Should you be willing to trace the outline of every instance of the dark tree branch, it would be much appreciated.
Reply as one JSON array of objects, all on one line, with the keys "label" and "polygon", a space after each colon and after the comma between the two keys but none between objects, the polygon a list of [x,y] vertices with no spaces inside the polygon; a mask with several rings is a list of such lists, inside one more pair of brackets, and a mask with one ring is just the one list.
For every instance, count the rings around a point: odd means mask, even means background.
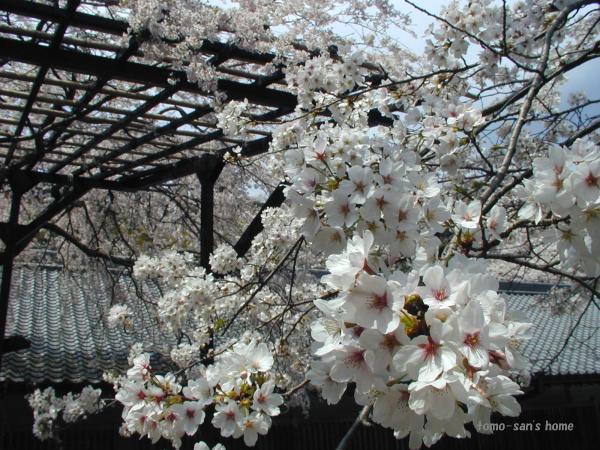
[{"label": "dark tree branch", "polygon": [[115,256],[104,253],[97,249],[93,249],[84,244],[71,234],[61,228],[57,224],[49,223],[41,227],[63,238],[67,241],[75,246],[89,257],[102,259],[112,263],[129,267],[133,267],[134,263],[132,259]]}]

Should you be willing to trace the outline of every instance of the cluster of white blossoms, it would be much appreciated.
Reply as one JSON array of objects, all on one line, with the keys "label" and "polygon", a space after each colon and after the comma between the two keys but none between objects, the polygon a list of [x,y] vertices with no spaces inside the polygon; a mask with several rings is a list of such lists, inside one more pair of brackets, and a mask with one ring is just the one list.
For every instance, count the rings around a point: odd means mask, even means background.
[{"label": "cluster of white blossoms", "polygon": [[299,107],[309,108],[314,106],[313,102],[323,105],[331,101],[331,98],[318,94],[324,92],[340,95],[353,89],[356,84],[362,84],[366,70],[360,66],[364,62],[362,52],[356,52],[345,56],[343,61],[333,59],[329,56],[319,56],[308,60],[303,64],[291,67],[286,70],[286,75],[288,83],[296,88]]},{"label": "cluster of white blossoms", "polygon": [[[243,258],[238,257],[236,252],[229,244],[220,244],[210,256],[211,273],[199,266],[191,253],[166,252],[155,256],[140,255],[134,266],[134,276],[140,280],[152,279],[158,282],[162,290],[155,311],[158,321],[170,331],[183,332],[196,344],[201,347],[206,344],[209,329],[214,329],[216,323],[226,321],[244,303],[254,287],[260,283],[259,277],[263,277],[276,267],[288,248],[298,240],[301,221],[284,208],[265,208],[261,215],[265,231],[256,236],[252,243],[250,250]],[[265,286],[252,303],[252,312],[268,321],[274,315],[281,313],[281,309],[268,299],[269,289]],[[111,308],[108,315],[108,320],[110,324],[124,323],[129,316],[124,306],[119,305]],[[309,295],[318,288],[314,287],[301,293],[294,289],[294,295]],[[266,315],[260,304],[263,300],[268,301],[270,314]],[[289,305],[285,301],[284,308]]]},{"label": "cluster of white blossoms", "polygon": [[[161,286],[161,296],[156,304],[145,304],[145,308],[155,315],[156,321],[162,331],[185,337],[178,343],[168,339],[164,348],[155,348],[164,360],[170,359],[180,369],[176,372],[165,372],[150,366],[150,354],[142,352],[143,344],[135,345],[128,361],[133,366],[124,377],[107,374],[107,381],[114,383],[117,401],[124,405],[122,433],[127,436],[135,433],[147,436],[154,442],[163,437],[179,447],[184,436],[203,437],[198,430],[205,419],[205,409],[210,406],[212,416],[211,423],[225,437],[243,438],[246,445],[253,446],[259,436],[267,433],[271,426],[271,417],[279,415],[283,397],[274,391],[276,384],[281,390],[293,382],[300,382],[308,361],[308,345],[303,353],[282,355],[282,349],[295,344],[295,337],[289,336],[303,316],[318,288],[297,280],[293,290],[286,289],[283,299],[261,280],[275,270],[286,253],[298,247],[301,221],[293,216],[289,208],[266,208],[261,216],[265,230],[254,239],[249,252],[242,258],[227,244],[220,244],[210,257],[211,273],[199,267],[191,254],[173,252],[140,257],[134,267],[134,275],[146,285],[156,283]],[[289,324],[279,330],[287,338],[274,342],[273,347],[278,351],[279,365],[275,373],[273,355],[263,340],[274,332],[263,326],[280,317],[289,318]],[[109,323],[116,325],[128,325],[132,334],[140,324],[134,320],[128,323],[132,309],[125,305],[114,305],[108,313]],[[249,307],[243,318],[237,315],[240,307]],[[244,329],[257,329],[254,333],[239,334]],[[302,305],[300,309],[294,309],[290,299]],[[207,444],[200,442],[195,446],[203,450]],[[289,361],[289,367],[280,366]]]},{"label": "cluster of white blossoms", "polygon": [[485,264],[454,255],[447,267],[437,264],[429,267],[424,271],[421,284],[417,272],[390,271],[378,258],[380,251],[371,232],[366,230],[363,237],[355,236],[342,254],[329,256],[326,283],[339,294],[335,299],[314,301],[323,315],[312,324],[312,335],[316,342],[315,355],[320,359],[313,364],[309,376],[313,384],[320,387],[324,398],[330,403],[338,402],[348,383],[355,383],[355,400],[359,405],[372,405],[372,420],[393,430],[399,439],[410,434],[409,444],[411,448],[434,444],[445,434],[459,438],[469,436],[465,426],[471,420],[478,431],[487,433],[491,412],[514,416],[520,414],[520,406],[513,396],[521,393],[519,386],[510,376],[527,370],[528,363],[519,352],[520,344],[530,337],[529,331],[531,324],[514,320],[507,314],[505,301],[497,294],[498,284],[494,278],[484,273]]},{"label": "cluster of white blossoms", "polygon": [[173,251],[169,251],[161,253],[159,262],[156,258],[146,255],[140,255],[136,260],[133,273],[135,277],[140,279],[155,278],[162,278],[170,281],[174,281],[182,277],[188,273],[188,267],[193,258],[192,254]]},{"label": "cluster of white blossoms", "polygon": [[130,306],[125,304],[114,304],[110,309],[107,318],[108,323],[110,327],[121,326],[127,328],[132,325],[133,316],[133,312]]},{"label": "cluster of white blossoms", "polygon": [[234,249],[229,244],[219,244],[210,257],[210,265],[213,272],[220,274],[225,274],[230,273],[241,268],[243,264],[243,262],[238,256]]},{"label": "cluster of white blossoms", "polygon": [[[414,267],[422,268],[435,258],[441,242],[437,234],[447,230],[454,231],[457,244],[466,248],[481,240],[481,204],[477,199],[467,204],[461,200],[452,201],[452,195],[438,181],[438,175],[433,171],[427,170],[414,146],[413,136],[432,133],[426,117],[413,131],[409,142],[407,128],[397,119],[393,128],[388,129],[381,127],[372,129],[367,133],[348,126],[323,127],[313,132],[306,132],[299,141],[297,147],[285,153],[286,173],[292,182],[286,193],[296,216],[304,219],[302,230],[306,238],[327,254],[337,253],[345,248],[347,236],[369,230],[374,235],[376,243],[385,251],[384,263],[393,265],[402,261]],[[505,211],[501,206],[489,213],[486,223],[490,235],[500,235],[506,228]],[[475,118],[478,114],[463,111]],[[456,115],[446,121],[454,122]],[[460,150],[452,150],[453,155]]]},{"label": "cluster of white blossoms", "polygon": [[[493,257],[492,250],[519,228],[518,215],[537,238],[537,223],[559,231],[557,248],[566,269],[579,265],[591,276],[600,273],[598,184],[600,175],[597,144],[578,141],[568,149],[555,147],[544,157],[548,141],[576,135],[576,130],[562,123],[540,139],[522,132],[518,121],[542,117],[559,103],[556,93],[539,84],[562,78],[561,70],[587,51],[582,44],[597,37],[596,14],[577,18],[564,33],[558,13],[565,19],[580,2],[529,0],[503,6],[491,0],[453,1],[444,9],[419,62],[377,35],[393,22],[406,23],[406,17],[384,1],[339,2],[334,0],[234,1],[226,11],[210,4],[172,0],[128,0],[133,33],[151,33],[141,43],[145,57],[167,59],[207,90],[217,89],[215,59],[197,50],[215,41],[241,46],[244,51],[273,52],[278,56],[256,73],[279,80],[282,74],[290,92],[298,98],[297,108],[273,128],[267,167],[274,179],[286,178],[288,206],[262,212],[263,229],[242,259],[228,245],[220,245],[210,258],[210,268],[199,268],[192,254],[170,252],[154,257],[140,256],[133,270],[137,278],[158,278],[164,290],[157,304],[147,306],[177,339],[168,353],[180,371],[160,374],[150,366],[150,354],[138,354],[126,376],[115,381],[127,433],[147,436],[154,442],[163,437],[179,447],[185,435],[195,435],[206,418],[206,408],[215,409],[210,422],[225,437],[243,438],[248,446],[268,431],[284,400],[274,389],[306,370],[306,360],[293,355],[307,352],[306,332],[309,322],[315,359],[306,375],[330,404],[338,402],[350,383],[355,385],[355,401],[371,410],[371,420],[393,430],[397,438],[408,436],[411,448],[433,444],[446,435],[466,438],[470,421],[479,432],[488,432],[491,413],[515,416],[521,410],[514,397],[522,392],[514,379],[529,369],[518,348],[530,335],[531,324],[510,314],[495,278],[485,273],[485,263],[469,256]],[[225,135],[238,136],[248,131],[250,102],[217,103],[216,125]],[[321,287],[296,280],[296,267],[315,267],[299,250],[305,243],[326,258],[328,273],[321,281],[330,289],[319,298]],[[372,31],[360,39],[337,37],[331,27],[338,22]],[[120,305],[111,310],[108,322],[129,326],[130,312]],[[492,94],[501,98],[481,112],[477,106]],[[254,337],[238,339],[239,329],[256,329]],[[544,62],[542,45],[548,39],[555,43]],[[243,157],[239,146],[226,159],[238,162]],[[362,53],[363,46],[387,49],[380,54]],[[56,419],[50,406],[41,422]],[[481,51],[470,65],[471,46]],[[197,442],[195,450],[209,450],[206,442]],[[532,160],[533,176],[527,179]],[[535,98],[542,91],[544,103]]]},{"label": "cluster of white blossoms", "polygon": [[580,267],[589,276],[596,277],[600,275],[600,149],[592,141],[579,139],[569,148],[554,146],[549,148],[548,157],[539,157],[533,160],[533,177],[525,182],[519,193],[526,202],[519,212],[519,216],[525,219],[532,219],[538,224],[543,218],[556,220],[555,230],[549,230],[548,241],[556,244],[562,265],[567,268]]},{"label": "cluster of white blossoms", "polygon": [[217,126],[221,129],[225,135],[236,136],[244,133],[251,122],[250,118],[245,119],[243,115],[248,111],[249,107],[247,99],[243,102],[231,101],[222,106],[216,114],[217,122]]},{"label": "cluster of white blossoms", "polygon": [[49,439],[54,437],[59,421],[66,423],[73,423],[89,415],[99,412],[103,407],[103,403],[101,399],[101,390],[87,386],[78,394],[69,393],[61,397],[57,397],[53,388],[49,387],[43,390],[37,389],[30,395],[27,398],[34,415],[33,434],[41,440]]},{"label": "cluster of white blossoms", "polygon": [[[205,409],[212,404],[215,410],[211,423],[225,437],[242,438],[247,446],[254,446],[259,436],[267,433],[271,425],[271,417],[279,415],[283,397],[274,392],[275,386],[272,376],[273,356],[264,343],[242,339],[229,349],[214,358],[214,362],[204,365],[196,361],[185,372],[185,379],[180,372],[160,375],[150,366],[150,354],[142,353],[134,358],[133,365],[124,377],[115,381],[116,398],[123,406],[124,431],[128,434],[136,433],[151,439],[153,443],[162,437],[170,441],[175,448],[179,448],[184,435],[194,436],[205,419]],[[194,448],[203,449],[209,447],[201,441]],[[217,444],[212,450],[225,448]]]},{"label": "cluster of white blossoms", "polygon": [[[519,414],[520,408],[514,397],[521,392],[518,384],[510,379],[529,367],[517,349],[528,337],[531,324],[511,319],[504,301],[498,294],[498,281],[485,273],[485,263],[461,256],[482,239],[482,233],[499,238],[506,229],[506,211],[498,205],[484,218],[480,201],[452,201],[446,197],[436,173],[429,170],[407,140],[407,131],[399,119],[392,129],[375,129],[366,134],[345,126],[323,127],[303,136],[297,148],[285,153],[286,170],[291,182],[287,195],[297,216],[304,219],[304,237],[326,253],[328,274],[321,279],[330,289],[325,298],[314,301],[322,316],[313,323],[314,353],[318,358],[307,375],[329,403],[338,402],[348,383],[354,383],[356,403],[372,407],[372,420],[392,429],[399,438],[410,434],[410,448],[434,444],[445,434],[456,437],[468,437],[465,425],[472,421],[477,430],[485,432],[492,412],[514,416]],[[478,115],[465,110],[447,118],[458,129],[457,117],[472,117],[459,126],[471,128]],[[454,238],[443,245],[441,238],[446,231]]]}]

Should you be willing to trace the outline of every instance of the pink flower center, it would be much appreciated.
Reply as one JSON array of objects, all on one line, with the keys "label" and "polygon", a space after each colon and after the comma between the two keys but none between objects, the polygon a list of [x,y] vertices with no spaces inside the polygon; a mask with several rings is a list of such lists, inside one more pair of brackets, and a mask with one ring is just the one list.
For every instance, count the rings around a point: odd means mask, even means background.
[{"label": "pink flower center", "polygon": [[590,187],[593,187],[598,186],[598,177],[594,176],[591,171],[590,171],[585,179],[586,184]]},{"label": "pink flower center", "polygon": [[563,180],[559,177],[557,176],[552,183],[552,186],[558,191],[562,189],[563,185]]},{"label": "pink flower center", "polygon": [[442,301],[448,298],[448,296],[446,290],[447,289],[439,289],[435,290],[432,290],[432,294],[435,299],[439,301]]},{"label": "pink flower center", "polygon": [[365,329],[364,327],[357,325],[356,325],[352,327],[351,331],[354,336],[354,337],[359,338],[364,331]]},{"label": "pink flower center", "polygon": [[406,210],[400,209],[398,213],[398,221],[400,222],[405,221],[408,217],[408,211]]},{"label": "pink flower center", "polygon": [[396,348],[399,344],[399,343],[394,333],[390,333],[385,335],[384,335],[383,339],[380,345],[380,346],[385,348],[391,351]]},{"label": "pink flower center", "polygon": [[554,171],[556,175],[560,175],[562,173],[563,169],[563,165],[561,165],[557,163],[555,163],[554,166]]},{"label": "pink flower center", "polygon": [[357,192],[363,193],[366,187],[366,184],[361,180],[357,182],[354,182],[355,190]]},{"label": "pink flower center", "polygon": [[365,350],[357,349],[353,351],[352,351],[349,356],[345,358],[345,363],[354,367],[359,367],[363,364],[364,360],[364,356]]},{"label": "pink flower center", "polygon": [[363,262],[363,264],[362,271],[363,269],[366,273],[370,275],[374,275],[375,273],[371,267],[370,267],[367,259],[365,258]]},{"label": "pink flower center", "polygon": [[474,347],[478,345],[479,341],[479,332],[477,332],[470,334],[466,334],[464,341],[464,343],[468,346],[473,348]]},{"label": "pink flower center", "polygon": [[502,368],[508,368],[508,366],[505,355],[501,352],[497,351],[488,351],[490,362],[497,365]]},{"label": "pink flower center", "polygon": [[419,344],[419,347],[422,348],[424,354],[424,358],[427,359],[436,355],[438,350],[441,346],[432,339],[431,336],[428,336],[428,343],[424,344]]},{"label": "pink flower center", "polygon": [[192,419],[195,417],[195,410],[189,408],[187,409],[186,410],[186,414],[187,418]]},{"label": "pink flower center", "polygon": [[396,235],[396,240],[402,242],[406,240],[407,240],[408,236],[407,232],[402,230],[397,230]]},{"label": "pink flower center", "polygon": [[378,310],[378,311],[382,311],[383,309],[387,308],[388,304],[387,295],[387,291],[385,291],[382,295],[374,294],[371,297],[369,304],[370,308]]}]

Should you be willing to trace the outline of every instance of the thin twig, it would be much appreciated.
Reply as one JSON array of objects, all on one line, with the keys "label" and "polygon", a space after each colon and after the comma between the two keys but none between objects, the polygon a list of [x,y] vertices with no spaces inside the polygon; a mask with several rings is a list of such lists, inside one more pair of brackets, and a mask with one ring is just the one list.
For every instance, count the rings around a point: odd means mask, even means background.
[{"label": "thin twig", "polygon": [[361,423],[366,419],[371,409],[371,405],[365,405],[358,416],[350,428],[339,443],[335,450],[345,450],[349,443],[352,437],[358,428]]}]

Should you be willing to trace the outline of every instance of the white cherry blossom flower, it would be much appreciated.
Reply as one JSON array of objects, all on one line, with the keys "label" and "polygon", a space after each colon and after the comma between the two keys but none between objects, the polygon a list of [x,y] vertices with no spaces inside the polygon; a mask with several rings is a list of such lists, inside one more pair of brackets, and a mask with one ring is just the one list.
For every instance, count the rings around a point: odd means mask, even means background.
[{"label": "white cherry blossom flower", "polygon": [[405,384],[395,384],[381,393],[376,399],[373,406],[373,412],[372,417],[373,421],[385,427],[394,429],[396,438],[402,438],[410,434],[409,445],[410,449],[420,448],[422,439],[421,434],[424,422],[424,415],[420,415],[416,413],[409,407],[408,403],[410,396],[408,388]]},{"label": "white cherry blossom flower", "polygon": [[238,424],[243,419],[243,415],[236,402],[232,400],[228,400],[225,404],[218,404],[215,408],[215,413],[212,420],[212,425],[220,429],[221,435],[224,437],[232,436],[240,430]]},{"label": "white cherry blossom flower", "polygon": [[376,330],[372,329],[367,329],[362,332],[358,340],[362,346],[374,352],[375,358],[373,363],[374,371],[378,373],[385,373],[392,360],[393,354],[403,345],[408,344],[410,340],[401,326],[395,330],[386,334],[383,334]]},{"label": "white cherry blossom flower", "polygon": [[203,423],[205,416],[201,402],[191,401],[187,401],[181,404],[176,404],[171,407],[171,411],[179,417],[179,423],[185,433],[191,436],[196,433],[199,425]]},{"label": "white cherry blossom flower", "polygon": [[591,205],[597,205],[600,201],[600,161],[596,160],[591,162],[584,162],[580,163],[570,177],[570,185],[573,192],[576,197],[579,204],[584,207]]},{"label": "white cherry blossom flower", "polygon": [[384,278],[374,275],[370,275],[366,273],[361,273],[357,279],[356,286],[350,290],[345,299],[345,319],[350,322],[355,323],[367,328],[374,328],[384,334],[392,332],[399,326],[400,322],[398,311],[400,307],[398,301],[394,296],[393,289],[388,284]]},{"label": "white cherry blossom flower", "polygon": [[475,301],[470,301],[458,315],[458,335],[459,349],[467,358],[470,365],[479,368],[487,366],[489,360],[488,353],[489,347],[488,332],[482,307]]},{"label": "white cherry blossom flower", "polygon": [[322,251],[325,255],[338,254],[344,250],[346,246],[346,236],[342,229],[338,227],[326,226],[322,226],[312,239],[312,244],[315,249]]},{"label": "white cherry blossom flower", "polygon": [[469,229],[477,229],[479,226],[479,222],[481,214],[481,202],[478,200],[474,200],[468,204],[468,205],[461,201],[457,202],[454,207],[454,213],[452,216],[453,221],[462,228]]},{"label": "white cherry blossom flower", "polygon": [[501,206],[495,205],[490,212],[486,224],[487,228],[492,236],[497,239],[502,239],[501,234],[507,229],[507,225],[506,218],[507,220],[506,212],[505,208]]},{"label": "white cherry blossom flower", "polygon": [[349,180],[343,180],[340,186],[339,190],[349,196],[350,201],[354,203],[364,203],[366,199],[369,195],[373,188],[373,174],[371,169],[367,167],[352,166],[348,171]]},{"label": "white cherry blossom flower", "polygon": [[335,381],[342,383],[351,381],[355,382],[358,390],[363,393],[368,392],[377,381],[372,371],[374,360],[374,356],[373,352],[354,345],[345,345],[331,354],[336,355],[336,360],[330,372],[331,378]]},{"label": "white cherry blossom flower", "polygon": [[147,376],[149,372],[150,366],[150,354],[144,353],[137,356],[133,361],[133,365],[127,372],[127,377],[133,380],[144,380]]},{"label": "white cherry blossom flower", "polygon": [[257,412],[253,412],[241,418],[237,431],[234,433],[234,437],[239,437],[243,435],[244,442],[247,446],[252,447],[255,445],[259,434],[266,435],[271,425],[271,420],[269,416]]},{"label": "white cherry blossom flower", "polygon": [[328,404],[337,404],[345,391],[347,386],[347,382],[339,382],[332,379],[331,374],[332,364],[321,361],[312,361],[310,370],[307,373],[307,379],[309,379],[312,385],[319,387],[321,390],[321,394]]},{"label": "white cherry blossom flower", "polygon": [[265,343],[260,343],[253,348],[249,350],[249,354],[246,355],[249,360],[249,370],[252,372],[268,372],[273,365],[274,360],[272,354]]},{"label": "white cherry blossom flower", "polygon": [[495,411],[506,416],[515,417],[520,414],[521,408],[514,396],[522,393],[518,384],[503,375],[498,375],[493,377],[483,378],[476,375],[475,382],[477,389],[470,390],[468,400],[469,414],[473,416],[473,423],[477,431],[485,433],[490,432],[490,428],[486,427],[490,422],[492,412]]},{"label": "white cherry blossom flower", "polygon": [[408,402],[410,408],[419,415],[428,414],[440,420],[447,420],[455,416],[457,405],[457,401],[450,387],[450,379],[444,375],[434,380],[428,381],[415,381],[409,385],[410,395]]},{"label": "white cherry blossom flower", "polygon": [[384,207],[384,215],[386,222],[390,228],[395,229],[404,230],[402,231],[415,230],[417,227],[417,222],[419,218],[419,211],[415,206],[413,196],[398,196],[392,199],[389,204]]},{"label": "white cherry blossom flower", "polygon": [[281,395],[273,392],[274,387],[274,383],[272,380],[268,380],[254,392],[253,398],[252,409],[266,414],[270,416],[274,416],[279,415],[280,411],[279,407],[284,401]]},{"label": "white cherry blossom flower", "polygon": [[441,326],[437,326],[435,323],[430,328],[431,336],[418,336],[412,339],[410,343],[401,347],[394,356],[392,362],[396,373],[401,374],[408,373],[410,378],[426,383],[433,381],[443,372],[448,371],[455,367],[457,362],[457,356],[454,350],[441,343]]},{"label": "white cherry blossom flower", "polygon": [[200,378],[189,380],[187,384],[182,391],[187,398],[195,400],[203,406],[208,405],[212,403],[213,394],[213,390],[208,381],[205,377],[200,377]]},{"label": "white cherry blossom flower", "polygon": [[324,209],[328,225],[336,227],[350,226],[355,223],[359,216],[355,206],[350,200],[350,199],[346,193],[340,190],[335,190],[332,195],[332,201],[325,204]]},{"label": "white cherry blossom flower", "polygon": [[425,304],[426,304],[431,308],[446,307],[451,306],[456,304],[457,290],[457,286],[451,284],[449,279],[445,276],[443,268],[438,265],[436,265],[425,270],[423,276],[424,287],[418,287],[417,291],[421,296]]},{"label": "white cherry blossom flower", "polygon": [[354,284],[356,275],[360,271],[364,270],[368,273],[374,273],[372,265],[369,261],[369,253],[374,241],[373,234],[369,231],[365,231],[363,237],[356,235],[347,243],[346,251],[342,254],[329,256],[326,263],[327,268],[330,274],[323,277],[323,282],[335,289],[347,289]]}]

